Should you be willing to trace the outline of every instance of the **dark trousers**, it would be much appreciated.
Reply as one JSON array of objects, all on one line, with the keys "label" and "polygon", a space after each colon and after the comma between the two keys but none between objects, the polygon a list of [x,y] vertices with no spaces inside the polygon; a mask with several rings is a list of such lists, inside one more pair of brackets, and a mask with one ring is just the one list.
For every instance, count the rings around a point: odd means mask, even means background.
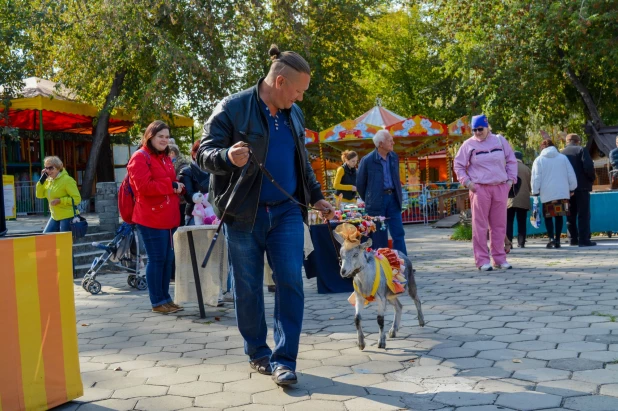
[{"label": "dark trousers", "polygon": [[[545,217],[545,223],[547,231],[548,236],[550,240],[555,240],[559,242],[563,227],[563,216],[558,216],[556,217],[549,217]],[[554,231],[554,219],[555,221],[555,233]],[[554,234],[556,235],[554,239]]]},{"label": "dark trousers", "polygon": [[570,214],[567,218],[567,228],[571,237],[571,241],[577,241],[581,243],[585,243],[589,241],[591,236],[590,227],[590,192],[586,191],[575,191],[573,196],[570,199]]},{"label": "dark trousers", "polygon": [[517,218],[518,230],[518,244],[521,245],[525,244],[527,232],[527,216],[528,210],[523,208],[513,207],[507,209],[507,237],[511,243],[513,240],[513,226],[515,218]]}]

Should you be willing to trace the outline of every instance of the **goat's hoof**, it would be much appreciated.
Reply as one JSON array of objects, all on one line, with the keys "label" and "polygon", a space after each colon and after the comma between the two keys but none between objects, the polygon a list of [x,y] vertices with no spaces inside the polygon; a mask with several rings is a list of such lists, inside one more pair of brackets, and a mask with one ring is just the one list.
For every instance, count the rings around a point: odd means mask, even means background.
[{"label": "goat's hoof", "polygon": [[365,344],[363,341],[362,343],[358,343],[358,347],[360,351],[361,349],[361,351],[365,349]]},{"label": "goat's hoof", "polygon": [[395,338],[396,336],[396,331],[394,330],[390,330],[389,333],[389,338]]},{"label": "goat's hoof", "polygon": [[381,349],[386,349],[386,343],[384,342],[380,343],[379,342],[378,348]]},{"label": "goat's hoof", "polygon": [[425,325],[425,321],[423,320],[419,320],[419,325],[420,327],[424,327]]}]

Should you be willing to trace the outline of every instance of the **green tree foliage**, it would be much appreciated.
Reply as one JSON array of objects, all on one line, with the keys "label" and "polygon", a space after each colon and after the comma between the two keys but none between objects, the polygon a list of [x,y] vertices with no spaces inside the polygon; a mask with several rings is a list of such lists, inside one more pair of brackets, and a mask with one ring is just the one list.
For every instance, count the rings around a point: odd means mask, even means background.
[{"label": "green tree foliage", "polygon": [[246,45],[242,53],[245,87],[253,85],[267,73],[269,65],[268,52],[271,44],[277,44],[281,51],[291,50],[297,52],[306,58],[312,69],[311,85],[300,104],[307,120],[307,127],[318,131],[327,128],[348,118],[354,118],[373,105],[373,97],[368,97],[364,89],[355,79],[361,76],[361,61],[366,51],[360,45],[360,36],[363,30],[362,23],[381,2],[377,0],[316,0],[299,2],[288,0],[272,0],[254,6],[248,25],[251,29],[246,32],[248,36],[242,41]]},{"label": "green tree foliage", "polygon": [[424,7],[433,22],[449,40],[441,50],[447,71],[460,79],[459,92],[474,97],[479,108],[490,115],[495,126],[522,138],[530,122],[568,126],[575,122],[581,124],[584,117],[598,127],[605,123],[618,121],[618,64],[618,3],[614,0],[571,0],[549,1],[497,0],[430,0],[424,2]]},{"label": "green tree foliage", "polygon": [[101,108],[94,132],[92,150],[85,173],[82,194],[85,199],[90,197],[98,157],[105,138],[110,113],[119,108],[135,113],[136,121],[143,126],[152,120],[175,112],[183,100],[198,117],[206,117],[214,102],[234,87],[234,78],[230,68],[228,51],[229,41],[235,32],[235,23],[244,10],[244,2],[228,0],[137,0],[133,1],[115,0],[40,0],[37,6],[47,21],[37,39],[45,58],[54,69],[54,79],[77,92],[80,98]]},{"label": "green tree foliage", "polygon": [[363,23],[363,31],[358,45],[364,50],[360,75],[355,78],[356,82],[364,88],[369,96],[380,97],[384,106],[406,116],[421,114],[437,120],[449,123],[467,112],[467,100],[457,95],[456,79],[444,70],[444,63],[439,52],[445,41],[441,33],[422,12],[418,5],[406,3],[394,9],[391,5],[378,15],[367,17]]}]

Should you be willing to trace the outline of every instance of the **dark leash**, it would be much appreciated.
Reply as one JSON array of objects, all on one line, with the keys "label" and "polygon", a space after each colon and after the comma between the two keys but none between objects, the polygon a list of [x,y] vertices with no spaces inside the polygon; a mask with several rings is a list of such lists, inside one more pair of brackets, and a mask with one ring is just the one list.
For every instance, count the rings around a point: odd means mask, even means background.
[{"label": "dark leash", "polygon": [[[313,210],[321,212],[323,211],[307,205],[303,204],[298,201],[284,189],[279,184],[272,175],[256,157],[247,143],[246,147],[249,147],[249,159],[243,167],[240,175],[231,193],[216,230],[206,255],[201,266],[205,268],[209,259],[222,227],[223,221],[239,187],[246,174],[251,161],[255,162],[255,163],[270,182],[291,201],[296,204],[309,210]],[[334,237],[332,228],[329,222],[327,220],[326,223],[339,263],[341,263],[341,259],[339,251],[339,247]]]}]

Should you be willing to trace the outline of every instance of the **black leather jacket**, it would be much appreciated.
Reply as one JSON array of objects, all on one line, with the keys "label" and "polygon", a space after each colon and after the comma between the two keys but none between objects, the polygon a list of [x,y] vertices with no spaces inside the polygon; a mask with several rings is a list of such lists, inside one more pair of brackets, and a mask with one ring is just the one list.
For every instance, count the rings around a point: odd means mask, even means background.
[{"label": "black leather jacket", "polygon": [[577,180],[577,187],[575,191],[586,191],[588,192],[592,191],[593,183],[596,178],[594,164],[587,149],[584,147],[577,145],[569,144],[560,152],[568,158],[574,170]]},{"label": "black leather jacket", "polygon": [[192,198],[195,193],[200,192],[203,194],[207,194],[209,185],[210,175],[205,171],[201,170],[198,164],[193,160],[191,163],[180,170],[179,177],[179,181],[185,185],[185,191],[184,198],[187,203],[185,210],[185,215],[191,216],[195,205],[193,202]]},{"label": "black leather jacket", "polygon": [[[269,131],[267,118],[260,104],[258,89],[263,79],[260,79],[257,85],[241,92],[224,98],[217,106],[205,125],[197,157],[200,167],[211,173],[208,199],[216,214],[220,218],[242,170],[227,161],[227,151],[231,146],[240,141],[248,142],[259,163],[265,162],[269,139]],[[231,225],[238,230],[251,232],[255,223],[262,182],[262,174],[257,165],[251,162],[246,176],[239,187],[232,204],[229,208],[224,222]],[[296,158],[297,173],[299,180],[296,193],[291,193],[303,204],[314,204],[323,198],[320,185],[311,167],[304,144],[305,140],[304,115],[296,104],[288,112],[292,125],[292,130],[296,145]],[[307,210],[302,208],[303,216],[306,222]]]}]

